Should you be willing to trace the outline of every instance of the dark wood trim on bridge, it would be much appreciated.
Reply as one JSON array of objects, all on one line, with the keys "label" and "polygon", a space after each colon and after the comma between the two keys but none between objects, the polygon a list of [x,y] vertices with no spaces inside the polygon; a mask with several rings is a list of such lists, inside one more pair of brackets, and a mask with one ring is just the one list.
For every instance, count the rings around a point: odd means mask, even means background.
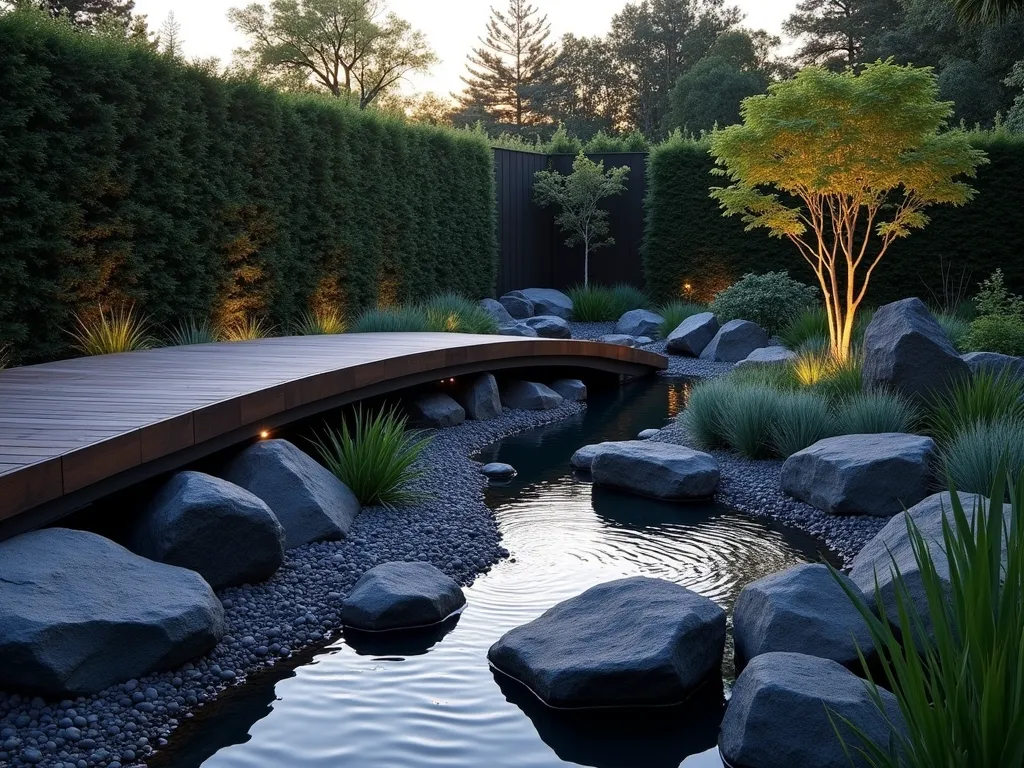
[{"label": "dark wood trim on bridge", "polygon": [[269,430],[355,401],[441,379],[473,373],[531,367],[570,367],[637,376],[667,367],[664,356],[619,345],[582,341],[432,333],[383,333],[279,338],[159,349],[62,361],[0,371],[0,538],[49,522],[113,491],[179,467]]}]

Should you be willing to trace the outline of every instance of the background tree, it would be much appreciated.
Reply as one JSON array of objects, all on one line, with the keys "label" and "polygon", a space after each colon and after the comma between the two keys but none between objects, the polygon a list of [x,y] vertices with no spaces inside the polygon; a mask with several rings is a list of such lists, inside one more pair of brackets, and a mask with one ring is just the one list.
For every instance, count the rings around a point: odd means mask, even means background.
[{"label": "background tree", "polygon": [[622,96],[615,68],[615,61],[609,46],[599,37],[578,37],[568,33],[562,38],[559,52],[551,67],[546,84],[536,92],[534,102],[538,111],[566,128],[573,135],[587,140],[600,130],[610,131],[624,124]]},{"label": "background tree", "polygon": [[584,286],[589,284],[589,251],[615,243],[609,235],[608,212],[600,207],[600,203],[604,198],[622,193],[629,170],[628,166],[605,170],[603,161],[594,162],[580,152],[574,161],[572,173],[566,176],[552,170],[539,171],[535,176],[534,197],[537,204],[543,207],[554,204],[562,209],[554,221],[568,237],[565,242],[568,247],[584,245]]},{"label": "background tree", "polygon": [[1006,20],[1015,13],[1024,12],[1024,0],[954,0],[955,9],[960,20],[966,23],[998,23]]},{"label": "background tree", "polygon": [[706,56],[720,34],[738,23],[741,16],[737,8],[725,6],[724,0],[645,0],[638,4],[629,4],[613,18],[608,43],[615,60],[618,88],[625,103],[625,117],[629,125],[650,136],[665,132],[664,119],[669,110],[669,93],[680,75]]},{"label": "background tree", "polygon": [[158,49],[166,55],[172,58],[181,58],[183,41],[181,37],[181,26],[176,20],[173,11],[170,11],[158,31],[156,42]]},{"label": "background tree", "polygon": [[507,12],[503,13],[492,7],[485,38],[481,38],[482,46],[473,50],[468,59],[468,75],[461,78],[467,87],[459,100],[466,115],[475,118],[487,118],[491,123],[509,124],[521,127],[547,121],[546,117],[536,109],[534,103],[539,91],[546,86],[550,70],[556,54],[556,47],[548,42],[550,27],[546,16],[539,15],[537,8],[524,0],[510,0]]},{"label": "background tree", "polygon": [[235,52],[241,64],[286,84],[296,76],[299,82],[311,81],[329,90],[334,96],[351,98],[363,109],[394,87],[409,73],[427,70],[437,59],[422,33],[413,30],[408,22],[385,10],[382,0],[272,0],[268,8],[257,3],[228,11],[231,22],[250,40],[250,48]]},{"label": "background tree", "polygon": [[929,70],[880,62],[866,66],[859,75],[849,71],[839,74],[816,68],[803,69],[794,79],[769,86],[769,94],[746,99],[743,110],[744,121],[712,136],[712,150],[721,174],[729,177],[733,185],[711,191],[726,215],[741,215],[748,228],[767,228],[772,236],[789,238],[815,273],[823,293],[829,323],[832,355],[843,361],[849,356],[855,317],[873,273],[893,241],[927,225],[925,209],[934,204],[964,205],[975,191],[956,177],[974,175],[976,167],[986,161],[984,153],[973,148],[963,132],[943,131],[952,110],[949,103],[938,101],[936,77]]},{"label": "background tree", "polygon": [[722,128],[740,121],[740,104],[745,98],[765,91],[769,81],[768,68],[778,66],[769,59],[768,50],[780,44],[780,40],[760,33],[761,51],[757,48],[754,36],[742,29],[722,33],[711,49],[708,55],[679,77],[670,94],[670,112],[666,119],[666,129],[682,128],[690,132],[712,129],[716,124]]},{"label": "background tree", "polygon": [[900,0],[801,0],[796,10],[782,25],[786,34],[800,41],[801,45],[792,58],[798,63],[805,65],[822,65],[837,69],[875,58],[869,52],[865,54],[865,45],[869,39],[876,39],[885,34],[886,30],[896,25],[901,17]]},{"label": "background tree", "polygon": [[93,27],[103,18],[116,21],[122,28],[127,29],[132,19],[132,13],[134,9],[134,0],[41,0],[40,6],[47,10],[54,16],[65,16],[76,25],[86,27]]}]

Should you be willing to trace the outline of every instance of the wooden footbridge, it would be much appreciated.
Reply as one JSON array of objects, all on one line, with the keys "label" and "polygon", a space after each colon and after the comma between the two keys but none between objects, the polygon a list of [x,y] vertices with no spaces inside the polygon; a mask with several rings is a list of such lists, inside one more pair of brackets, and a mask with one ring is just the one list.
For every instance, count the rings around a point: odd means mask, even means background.
[{"label": "wooden footbridge", "polygon": [[664,357],[646,351],[597,342],[435,333],[385,333],[295,337],[168,348],[68,360],[0,371],[0,538],[46,523],[114,491],[184,465],[275,428],[351,402],[446,378],[487,371],[543,367],[585,369],[637,376],[667,367]]}]

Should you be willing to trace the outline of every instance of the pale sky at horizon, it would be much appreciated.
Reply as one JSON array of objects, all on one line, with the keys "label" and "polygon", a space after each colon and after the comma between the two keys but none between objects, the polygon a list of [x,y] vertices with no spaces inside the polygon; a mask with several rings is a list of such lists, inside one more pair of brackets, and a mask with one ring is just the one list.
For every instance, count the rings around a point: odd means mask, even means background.
[{"label": "pale sky at horizon", "polygon": [[[428,75],[414,76],[402,89],[410,93],[433,91],[442,95],[461,90],[460,75],[464,73],[466,57],[484,31],[491,4],[504,9],[508,0],[387,0],[387,7],[424,33],[441,60]],[[180,26],[185,56],[192,58],[218,57],[225,64],[230,61],[233,50],[245,42],[226,18],[229,8],[250,4],[251,0],[135,0],[135,13],[147,15],[150,29],[157,30],[171,10]],[[608,30],[612,18],[629,0],[532,0],[550,20],[553,39],[569,32],[579,35],[604,35]],[[797,0],[732,0],[746,15],[744,26],[764,29],[780,35],[782,21],[794,10]]]}]

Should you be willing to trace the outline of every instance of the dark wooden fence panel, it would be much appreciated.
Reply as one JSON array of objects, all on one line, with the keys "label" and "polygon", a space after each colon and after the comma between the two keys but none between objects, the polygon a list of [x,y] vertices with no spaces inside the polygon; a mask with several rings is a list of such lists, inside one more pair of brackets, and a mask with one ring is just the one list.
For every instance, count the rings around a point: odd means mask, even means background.
[{"label": "dark wooden fence panel", "polygon": [[[554,225],[555,209],[541,209],[533,201],[533,185],[536,172],[549,167],[564,174],[571,173],[572,155],[546,155],[495,148],[495,160],[500,258],[498,281],[498,295],[512,290],[529,287],[567,288],[583,280],[584,260],[582,247],[568,248],[565,243],[566,236]],[[592,252],[590,258],[590,280],[600,284],[628,283],[643,287],[643,274],[640,250],[643,237],[647,155],[643,153],[602,153],[590,155],[591,159],[603,161],[606,167],[628,166],[630,170],[625,191],[621,195],[606,199],[604,204],[609,212],[610,232],[616,243]]]}]

